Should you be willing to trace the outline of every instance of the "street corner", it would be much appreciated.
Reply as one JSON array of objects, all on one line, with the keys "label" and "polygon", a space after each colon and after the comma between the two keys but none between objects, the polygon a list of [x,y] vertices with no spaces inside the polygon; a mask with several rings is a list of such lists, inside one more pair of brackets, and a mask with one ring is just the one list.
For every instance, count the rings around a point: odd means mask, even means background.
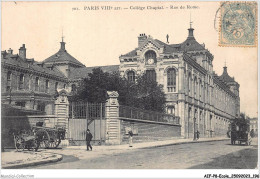
[{"label": "street corner", "polygon": [[39,165],[48,163],[57,162],[63,159],[63,156],[59,154],[43,152],[23,151],[10,151],[6,152],[2,152],[2,169],[14,169],[23,168],[25,167]]}]

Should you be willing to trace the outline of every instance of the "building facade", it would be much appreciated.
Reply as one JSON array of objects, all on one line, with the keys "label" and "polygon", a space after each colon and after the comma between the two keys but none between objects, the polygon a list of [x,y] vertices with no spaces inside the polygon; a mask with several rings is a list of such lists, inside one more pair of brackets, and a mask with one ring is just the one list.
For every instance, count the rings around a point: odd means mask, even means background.
[{"label": "building facade", "polygon": [[180,117],[182,129],[181,130],[182,137],[192,138],[195,132],[199,131],[202,136],[213,136],[226,135],[230,119],[235,118],[240,112],[239,84],[232,78],[228,74],[226,65],[223,70],[223,74],[219,76],[214,72],[212,63],[214,56],[205,48],[205,44],[201,44],[197,42],[193,34],[194,30],[191,26],[188,30],[188,37],[183,43],[177,44],[168,44],[168,36],[166,43],[143,34],[138,37],[138,47],[126,54],[119,57],[120,63],[119,69],[121,76],[125,77],[129,80],[135,80],[136,76],[145,73],[147,77],[156,81],[163,86],[167,101],[166,108],[166,112]]},{"label": "building facade", "polygon": [[[21,108],[43,111],[47,114],[54,114],[54,105],[55,97],[57,93],[57,89],[65,89],[70,92],[70,95],[76,91],[80,81],[88,76],[88,74],[92,72],[93,67],[87,67],[80,62],[67,52],[65,45],[66,44],[62,39],[59,51],[46,59],[40,62],[27,58],[25,45],[24,43],[20,49],[18,54],[14,54],[12,49],[1,51],[1,88],[2,92],[1,93],[2,97],[1,102],[4,104],[9,104]],[[118,71],[119,65],[113,65],[111,66],[99,66],[105,72]]]},{"label": "building facade", "polygon": [[1,66],[2,64],[1,73],[1,93],[2,97],[1,102],[4,104],[8,104],[19,107],[19,108],[32,109],[46,112],[48,115],[53,113],[54,98],[56,90],[68,83],[65,77],[60,71],[55,68],[52,69],[48,68],[42,64],[35,61],[26,57],[26,49],[24,43],[19,50],[19,54],[13,54],[13,50],[3,51],[1,53]]},{"label": "building facade", "polygon": [[[120,65],[104,66],[98,66],[105,72],[119,71],[121,75],[129,80],[134,81],[137,75],[146,74],[148,78],[153,79],[163,86],[167,101],[166,108],[166,112],[180,117],[181,129],[181,137],[192,138],[195,132],[199,131],[201,136],[208,137],[213,136],[226,135],[230,121],[230,119],[234,119],[240,112],[239,84],[233,78],[229,76],[226,65],[223,69],[222,75],[218,76],[213,70],[213,62],[214,56],[205,48],[205,44],[201,44],[197,42],[193,34],[194,30],[191,26],[188,30],[188,37],[183,43],[177,44],[169,44],[167,36],[167,42],[160,41],[144,34],[140,34],[138,38],[138,47],[126,54],[119,57]],[[53,107],[56,93],[58,88],[63,88],[72,93],[77,90],[77,86],[82,79],[87,77],[94,67],[87,67],[80,62],[67,52],[64,41],[62,40],[59,51],[41,62],[37,62],[26,57],[26,49],[24,44],[19,50],[19,54],[14,54],[12,49],[1,52],[2,62],[1,60],[2,68],[1,77],[2,83],[1,87],[2,91],[2,103],[17,106],[23,108],[39,110],[44,111],[48,114],[53,114]]]},{"label": "building facade", "polygon": [[252,129],[254,133],[257,137],[258,135],[258,118],[251,118],[249,119],[250,127],[250,132]]}]

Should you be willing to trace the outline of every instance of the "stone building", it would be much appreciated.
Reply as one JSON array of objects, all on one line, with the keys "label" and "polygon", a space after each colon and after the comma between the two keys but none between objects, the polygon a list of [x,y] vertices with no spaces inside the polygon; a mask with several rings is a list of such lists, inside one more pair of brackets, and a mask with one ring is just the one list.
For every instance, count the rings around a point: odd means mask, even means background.
[{"label": "stone building", "polygon": [[[194,30],[191,26],[188,30],[188,37],[183,43],[177,44],[168,44],[168,34],[166,43],[141,33],[138,39],[138,47],[126,54],[119,57],[120,65],[104,66],[98,66],[105,72],[119,71],[121,75],[125,77],[129,80],[134,81],[137,75],[145,73],[147,77],[156,81],[163,86],[167,99],[166,112],[180,117],[181,129],[181,136],[192,138],[195,131],[199,131],[202,136],[208,137],[213,136],[226,135],[230,119],[235,118],[240,112],[239,85],[234,78],[229,76],[225,65],[222,75],[218,76],[213,70],[213,66],[212,62],[214,58],[210,51],[206,49],[204,44],[198,43],[193,35]],[[80,62],[67,52],[64,41],[62,40],[59,51],[41,62],[37,62],[26,57],[26,49],[24,44],[19,50],[19,54],[14,54],[12,49],[1,52],[2,62],[2,83],[1,87],[2,91],[2,103],[14,105],[24,108],[39,110],[44,111],[48,114],[53,114],[53,109],[55,94],[58,88],[63,88],[73,93],[76,89],[80,81],[91,73],[94,67],[87,67]]]},{"label": "stone building", "polygon": [[182,129],[181,133],[183,137],[193,137],[194,133],[198,130],[202,136],[226,135],[228,127],[229,120],[235,118],[240,112],[239,84],[228,74],[226,65],[224,68],[223,73],[220,77],[213,70],[213,66],[212,62],[215,57],[205,48],[205,44],[201,44],[197,42],[194,36],[194,30],[191,26],[188,30],[188,37],[183,43],[177,44],[168,44],[168,34],[166,43],[141,33],[138,39],[138,47],[126,54],[119,57],[120,61],[120,66],[119,68],[121,76],[125,76],[129,80],[135,80],[136,76],[145,73],[148,78],[155,80],[162,85],[166,94],[167,102],[166,112],[180,117]]},{"label": "stone building", "polygon": [[67,84],[67,81],[65,77],[58,69],[54,68],[48,68],[41,63],[34,61],[34,59],[28,59],[26,56],[26,49],[24,43],[19,50],[19,54],[13,54],[13,50],[3,51],[1,53],[1,92],[2,98],[1,100],[3,104],[9,104],[20,108],[33,109],[41,111],[44,111],[48,114],[53,114],[54,96],[57,89]]},{"label": "stone building", "polygon": [[255,135],[257,136],[258,134],[258,118],[249,118],[250,130],[250,131],[253,130]]},{"label": "stone building", "polygon": [[[1,76],[2,104],[9,104],[21,108],[38,110],[46,112],[46,114],[53,114],[54,110],[53,106],[57,89],[65,89],[71,93],[77,90],[77,86],[81,80],[87,77],[94,67],[87,67],[80,62],[67,52],[65,46],[65,41],[60,42],[60,48],[57,52],[41,62],[38,62],[33,59],[26,58],[26,49],[24,43],[20,49],[18,54],[14,54],[12,49],[1,51],[2,67]],[[118,71],[119,65],[113,65],[111,66],[99,66],[105,72]]]}]

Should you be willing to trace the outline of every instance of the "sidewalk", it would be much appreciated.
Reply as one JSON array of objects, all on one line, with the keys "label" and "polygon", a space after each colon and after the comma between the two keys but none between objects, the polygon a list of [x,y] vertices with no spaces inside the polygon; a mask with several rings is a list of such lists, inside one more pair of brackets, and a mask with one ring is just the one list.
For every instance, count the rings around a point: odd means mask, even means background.
[{"label": "sidewalk", "polygon": [[3,169],[15,169],[20,168],[37,165],[48,163],[55,162],[62,160],[62,155],[44,152],[45,153],[39,152],[27,151],[19,152],[15,151],[17,150],[12,150],[10,151],[2,152],[1,154],[2,162],[1,160],[1,165]]},{"label": "sidewalk", "polygon": [[193,139],[177,139],[175,138],[170,140],[158,141],[147,142],[141,143],[134,143],[132,148],[128,144],[118,145],[109,145],[93,146],[93,151],[86,151],[86,146],[68,146],[61,149],[41,149],[37,152],[27,151],[21,152],[17,152],[14,150],[10,151],[2,152],[2,168],[22,168],[34,165],[38,165],[52,162],[56,162],[62,160],[62,155],[71,155],[77,157],[79,160],[84,159],[91,159],[95,158],[109,155],[114,154],[132,152],[130,151],[145,148],[159,147],[162,146],[175,145],[189,143],[196,143],[216,141],[226,140],[230,140],[229,138],[221,137],[217,137],[215,138],[201,138],[197,141],[193,141]]},{"label": "sidewalk", "polygon": [[[94,150],[129,150],[145,148],[158,147],[162,146],[173,145],[189,143],[197,143],[204,142],[217,141],[226,140],[230,140],[230,138],[224,137],[218,137],[214,138],[200,138],[200,139],[195,141],[192,139],[177,139],[175,138],[170,140],[156,141],[147,142],[139,143],[133,143],[133,147],[129,147],[129,145],[128,144],[116,145],[108,145],[94,146],[95,149]],[[86,148],[86,146],[69,146],[64,149],[67,150],[72,149],[79,150],[85,150]]]}]

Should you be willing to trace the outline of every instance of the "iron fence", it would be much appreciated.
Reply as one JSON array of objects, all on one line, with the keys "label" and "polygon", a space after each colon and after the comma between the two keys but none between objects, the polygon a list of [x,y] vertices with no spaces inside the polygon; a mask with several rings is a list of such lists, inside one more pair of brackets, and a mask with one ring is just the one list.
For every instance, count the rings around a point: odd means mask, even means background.
[{"label": "iron fence", "polygon": [[69,118],[82,119],[96,119],[105,118],[105,103],[97,103],[79,102],[70,102],[69,109]]},{"label": "iron fence", "polygon": [[163,122],[179,125],[180,119],[179,117],[174,115],[162,113],[146,110],[144,110],[137,108],[121,105],[119,107],[119,117],[129,118],[134,119],[138,119],[150,121]]}]

